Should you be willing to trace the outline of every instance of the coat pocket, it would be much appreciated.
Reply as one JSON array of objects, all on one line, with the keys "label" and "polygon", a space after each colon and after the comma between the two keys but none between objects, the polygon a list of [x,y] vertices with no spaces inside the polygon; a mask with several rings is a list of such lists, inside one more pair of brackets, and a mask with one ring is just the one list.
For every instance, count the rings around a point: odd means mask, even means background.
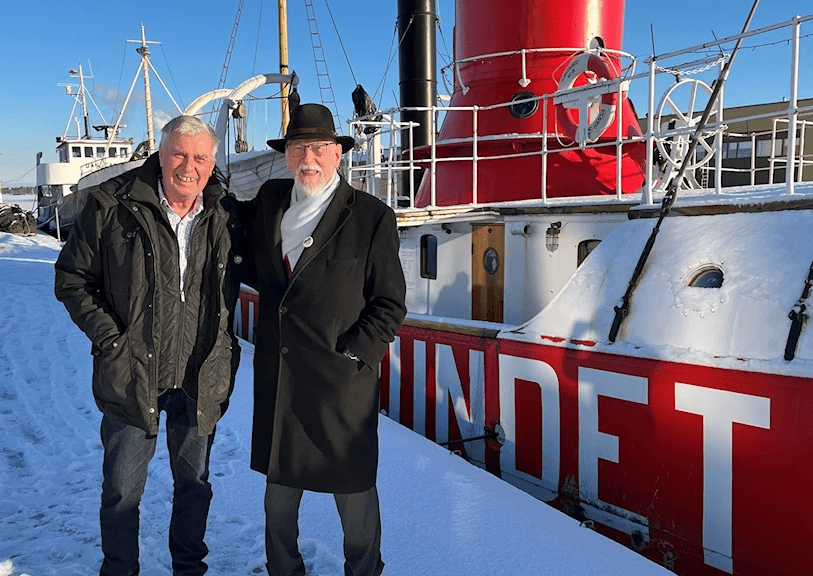
[{"label": "coat pocket", "polygon": [[142,294],[146,288],[146,262],[145,245],[143,239],[143,232],[140,227],[131,225],[114,226],[104,239],[104,266],[107,288],[111,294],[127,296]]},{"label": "coat pocket", "polygon": [[93,392],[97,402],[102,410],[107,406],[113,404],[124,407],[137,404],[136,393],[136,384],[133,375],[129,338],[126,332],[112,342],[105,350],[101,350],[94,354],[93,387]]}]

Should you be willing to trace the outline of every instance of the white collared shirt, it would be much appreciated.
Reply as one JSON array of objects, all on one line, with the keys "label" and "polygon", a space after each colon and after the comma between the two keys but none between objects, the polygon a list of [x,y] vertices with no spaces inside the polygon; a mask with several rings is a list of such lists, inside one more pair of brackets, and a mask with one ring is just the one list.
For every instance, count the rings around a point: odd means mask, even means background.
[{"label": "white collared shirt", "polygon": [[196,198],[192,209],[186,216],[182,217],[173,210],[170,206],[163,191],[162,185],[159,179],[159,197],[160,203],[167,215],[171,227],[175,234],[179,249],[179,261],[180,283],[181,298],[184,299],[184,285],[186,273],[188,256],[190,252],[190,241],[193,230],[203,211],[203,196],[202,192]]}]

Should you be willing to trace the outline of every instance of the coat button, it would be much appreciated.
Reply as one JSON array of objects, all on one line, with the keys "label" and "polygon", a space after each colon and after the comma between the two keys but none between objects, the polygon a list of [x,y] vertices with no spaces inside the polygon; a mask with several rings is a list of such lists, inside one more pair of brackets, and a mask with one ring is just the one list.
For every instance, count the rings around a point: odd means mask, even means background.
[{"label": "coat button", "polygon": [[236,264],[240,264],[243,260],[242,256],[238,255],[235,255],[234,257],[234,261]]},{"label": "coat button", "polygon": [[218,268],[222,269],[223,267],[224,269],[224,265],[223,263],[219,263],[218,266]]},{"label": "coat button", "polygon": [[279,309],[280,314],[286,314],[288,310],[287,311],[287,307],[284,306]]},{"label": "coat button", "polygon": [[112,347],[115,348],[119,345],[118,344],[117,342],[113,342]]},{"label": "coat button", "polygon": [[287,347],[282,347],[280,351],[281,351],[282,354],[287,354],[289,350],[288,349]]},{"label": "coat button", "polygon": [[138,212],[139,209],[138,206],[133,206],[133,210],[134,212]]},{"label": "coat button", "polygon": [[155,409],[154,408],[150,408],[149,411],[150,415],[151,414],[155,413]]},{"label": "coat button", "polygon": [[153,359],[153,354],[151,353],[149,353],[148,352],[147,357],[151,359],[152,357]]}]

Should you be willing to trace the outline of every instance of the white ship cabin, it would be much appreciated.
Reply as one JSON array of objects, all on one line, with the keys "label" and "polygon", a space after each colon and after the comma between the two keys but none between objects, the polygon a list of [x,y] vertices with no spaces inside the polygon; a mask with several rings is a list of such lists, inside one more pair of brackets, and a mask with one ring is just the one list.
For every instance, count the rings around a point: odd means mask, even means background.
[{"label": "white ship cabin", "polygon": [[[656,240],[618,338],[635,344],[635,326],[653,326],[670,309],[669,330],[687,337],[674,345],[706,348],[706,353],[782,356],[775,343],[761,343],[759,353],[747,333],[740,344],[720,337],[706,347],[692,336],[712,330],[710,323],[721,322],[720,333],[743,318],[763,314],[783,326],[804,285],[813,254],[801,238],[792,251],[776,229],[792,229],[807,239],[813,190],[813,101],[800,96],[798,67],[776,68],[777,83],[789,87],[789,98],[773,105],[725,108],[724,88],[710,104],[717,75],[731,54],[732,37],[719,41],[720,61],[701,70],[698,60],[713,43],[648,59],[643,73],[635,74],[635,65],[622,66],[620,77],[594,80],[552,93],[533,93],[534,83],[513,88],[519,97],[498,104],[455,106],[458,85],[450,105],[421,108],[432,125],[430,142],[411,150],[406,145],[417,125],[399,110],[382,111],[350,122],[358,145],[349,158],[348,176],[353,185],[381,198],[397,211],[401,244],[400,253],[407,282],[408,322],[449,323],[464,329],[522,332],[524,324],[547,339],[606,343],[614,309],[623,295],[649,236],[663,214],[663,234]],[[614,92],[613,121],[605,132],[590,134],[595,121],[589,113],[567,134],[555,120],[557,105],[582,101],[584,110],[606,105],[605,94]],[[765,34],[794,35],[813,18],[809,16],[764,30]],[[728,82],[753,73],[741,53],[733,64]],[[773,257],[749,258],[771,251],[782,264],[781,281],[788,291],[778,296]],[[454,76],[464,82],[478,58],[455,63]],[[526,63],[514,52],[504,57],[516,63],[516,80],[524,77]],[[663,199],[679,176],[674,203],[664,211]],[[637,109],[628,106],[636,82],[643,86]],[[670,338],[647,329],[641,343]],[[711,113],[705,125],[700,122],[708,104]],[[731,154],[732,146],[740,146],[749,153]],[[790,59],[798,61],[798,45]],[[726,350],[714,349],[725,340]]]},{"label": "white ship cabin", "polygon": [[133,140],[116,139],[110,142],[109,147],[106,139],[96,138],[64,137],[56,136],[58,162],[50,163],[40,163],[41,157],[37,158],[37,186],[40,193],[56,200],[71,193],[71,188],[84,176],[103,167],[127,161],[132,157]]},{"label": "white ship cabin", "polygon": [[38,227],[48,226],[53,230],[60,225],[56,222],[58,206],[63,224],[72,220],[81,208],[82,201],[75,206],[71,199],[80,179],[105,167],[129,161],[133,155],[133,139],[113,139],[109,141],[104,138],[56,136],[58,162],[41,163],[41,153],[37,155],[36,176],[36,185],[38,200]]}]

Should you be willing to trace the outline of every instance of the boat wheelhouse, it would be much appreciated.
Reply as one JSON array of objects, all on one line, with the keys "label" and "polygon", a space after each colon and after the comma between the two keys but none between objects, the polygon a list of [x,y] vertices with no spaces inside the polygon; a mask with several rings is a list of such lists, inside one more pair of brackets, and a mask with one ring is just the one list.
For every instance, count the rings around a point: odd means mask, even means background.
[{"label": "boat wheelhouse", "polygon": [[[78,70],[70,70],[71,76],[77,79],[78,84],[63,84],[67,94],[75,100],[69,121],[62,135],[56,137],[58,162],[41,162],[41,153],[37,155],[36,178],[38,227],[56,232],[69,226],[85,203],[73,194],[80,179],[95,171],[130,160],[133,154],[133,140],[119,137],[119,129],[106,123],[102,116],[102,125],[92,126],[88,102],[95,104],[84,82],[87,78],[80,64]],[[81,110],[82,122],[71,119],[78,105]],[[76,124],[76,136],[68,135],[74,120]],[[102,135],[92,136],[91,128]]]}]

